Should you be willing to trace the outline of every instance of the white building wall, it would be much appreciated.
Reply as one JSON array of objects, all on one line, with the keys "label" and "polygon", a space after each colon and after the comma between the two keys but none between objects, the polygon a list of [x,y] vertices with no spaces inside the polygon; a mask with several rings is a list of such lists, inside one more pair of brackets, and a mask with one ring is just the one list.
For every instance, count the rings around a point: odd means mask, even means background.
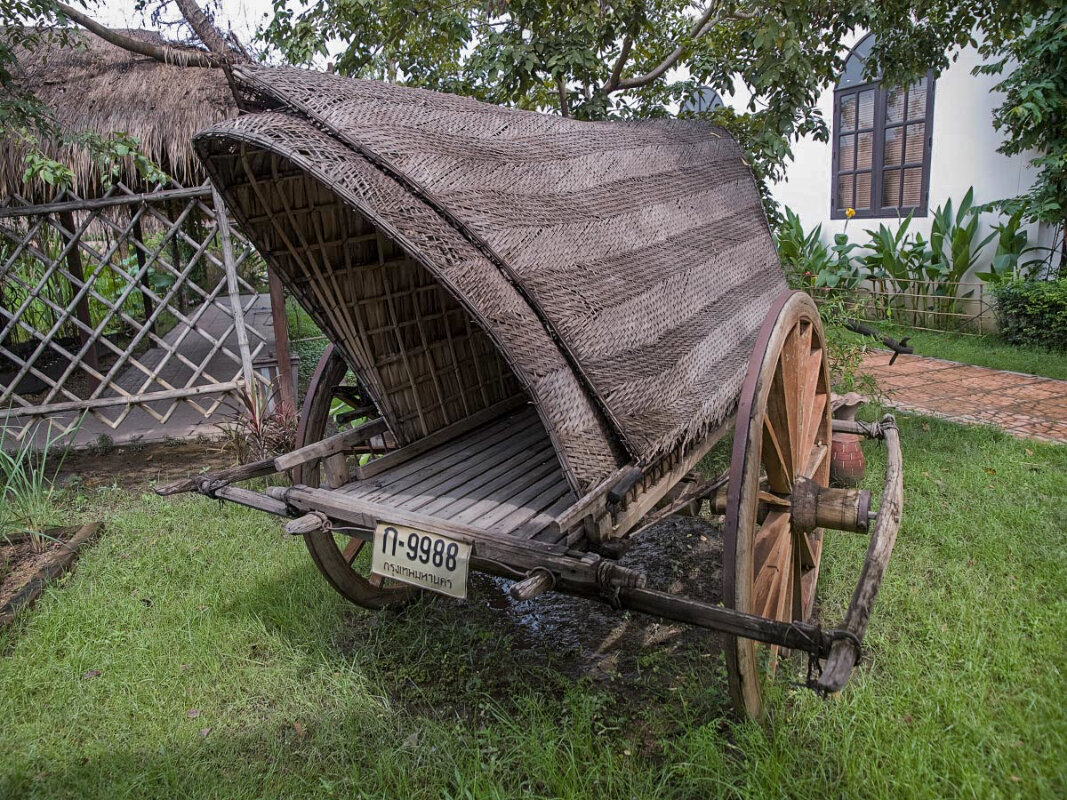
[{"label": "white building wall", "polygon": [[[1027,165],[1031,156],[1006,156],[996,151],[1003,138],[992,126],[992,112],[1003,96],[992,89],[999,80],[996,76],[972,75],[972,69],[982,61],[974,47],[962,51],[958,59],[936,79],[933,114],[933,130],[928,212],[926,216],[913,219],[910,230],[928,237],[932,210],[951,198],[956,206],[970,186],[974,187],[975,204],[980,204],[1020,194],[1031,186],[1035,171]],[[800,216],[806,230],[822,224],[825,241],[830,241],[835,233],[846,231],[853,241],[861,242],[867,238],[864,231],[884,223],[893,227],[894,218],[858,218],[847,221],[830,217],[832,145],[808,136],[793,145],[795,159],[786,169],[786,179],[772,187],[775,198]],[[818,105],[826,120],[833,124],[833,88],[821,94]],[[1048,246],[1052,244],[1053,231],[1046,226],[1040,232],[1035,225],[1030,234],[1030,242]],[[739,110],[744,110],[748,96],[738,96],[725,101]],[[994,214],[984,214],[982,229],[985,233],[995,221]],[[991,259],[994,249],[991,243],[983,252],[983,263]],[[845,43],[851,48],[862,36],[856,34]]]}]

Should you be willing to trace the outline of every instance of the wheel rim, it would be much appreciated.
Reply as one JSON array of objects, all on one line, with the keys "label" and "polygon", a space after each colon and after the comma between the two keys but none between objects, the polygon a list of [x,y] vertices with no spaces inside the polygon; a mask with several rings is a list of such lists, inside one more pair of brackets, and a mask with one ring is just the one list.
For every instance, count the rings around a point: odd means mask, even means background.
[{"label": "wheel rim", "polygon": [[[368,548],[361,539],[328,532],[318,532],[304,534],[304,541],[315,564],[335,590],[355,604],[368,608],[375,609],[401,605],[411,600],[418,593],[414,587],[382,579],[369,573]],[[347,364],[334,346],[330,344],[324,352],[310,383],[302,410],[295,445],[301,447],[321,440],[325,436],[334,391],[344,379],[348,371]],[[316,487],[320,485],[320,467],[316,465],[312,468],[300,467],[294,470],[294,483]]]},{"label": "wheel rim", "polygon": [[[823,540],[821,529],[805,532],[794,527],[788,504],[794,481],[802,475],[823,486],[828,486],[831,425],[828,370],[823,333],[814,302],[802,292],[784,295],[772,309],[756,343],[739,407],[730,474],[730,494],[724,531],[724,604],[741,611],[781,621],[808,620],[814,604]],[[732,700],[740,712],[759,719],[764,710],[764,683],[774,677],[780,648],[737,637],[726,648]],[[767,510],[763,519],[759,519],[761,505]]]}]

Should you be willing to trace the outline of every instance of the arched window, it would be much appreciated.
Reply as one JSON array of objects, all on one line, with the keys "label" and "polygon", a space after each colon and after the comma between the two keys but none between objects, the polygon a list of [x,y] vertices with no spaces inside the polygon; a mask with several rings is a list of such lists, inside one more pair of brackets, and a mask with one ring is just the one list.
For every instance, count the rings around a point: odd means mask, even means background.
[{"label": "arched window", "polygon": [[927,211],[930,165],[934,81],[931,73],[906,88],[886,89],[877,77],[868,79],[865,74],[865,63],[874,43],[874,35],[867,35],[852,49],[834,93],[831,218],[844,218],[848,208],[854,209],[857,217],[925,216]]},{"label": "arched window", "polygon": [[718,93],[713,89],[709,87],[700,87],[681,105],[681,111],[695,113],[714,111],[724,105]]}]

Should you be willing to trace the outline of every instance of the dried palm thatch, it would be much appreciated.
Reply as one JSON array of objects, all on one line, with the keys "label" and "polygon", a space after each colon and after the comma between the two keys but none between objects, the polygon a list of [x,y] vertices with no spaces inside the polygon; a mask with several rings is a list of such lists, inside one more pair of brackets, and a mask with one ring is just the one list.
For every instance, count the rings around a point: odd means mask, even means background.
[{"label": "dried palm thatch", "polygon": [[701,122],[589,123],[490,106],[464,98],[293,69],[241,65],[233,72],[246,101],[265,110],[217,125],[196,137],[197,149],[246,233],[346,355],[401,440],[412,441],[522,388],[535,404],[575,490],[583,491],[629,460],[647,466],[699,441],[733,414],[757,331],[775,297],[786,287],[752,176],[736,143],[722,130]]},{"label": "dried palm thatch", "polygon": [[[18,82],[42,101],[52,113],[60,131],[68,136],[87,131],[106,136],[116,131],[136,137],[140,150],[180,183],[189,185],[201,182],[206,177],[190,145],[194,132],[238,113],[222,70],[173,66],[126,51],[85,32],[72,33],[76,46],[61,46],[58,42],[44,43],[33,52],[20,52]],[[99,167],[86,148],[47,141],[42,148],[46,155],[72,167],[75,173],[74,190],[81,197],[91,197],[100,194]],[[50,199],[54,191],[41,185],[25,186],[22,146],[7,140],[0,147],[0,195],[27,194],[38,200]],[[129,37],[160,44],[166,43],[159,33],[140,30],[120,31]],[[131,186],[136,184],[136,176],[128,173],[120,177]]]}]

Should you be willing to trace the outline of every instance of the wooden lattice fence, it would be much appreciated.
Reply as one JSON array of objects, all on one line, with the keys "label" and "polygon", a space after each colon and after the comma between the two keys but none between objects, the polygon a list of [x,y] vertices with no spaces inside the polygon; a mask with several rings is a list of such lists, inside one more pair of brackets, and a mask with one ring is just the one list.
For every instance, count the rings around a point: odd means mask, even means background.
[{"label": "wooden lattice fence", "polygon": [[103,432],[118,432],[142,411],[138,426],[165,425],[180,412],[201,420],[216,415],[227,398],[254,381],[266,382],[253,366],[268,343],[268,331],[246,320],[266,284],[266,267],[241,235],[230,227],[222,205],[209,184],[193,188],[175,186],[144,194],[119,183],[102,197],[86,201],[68,192],[60,202],[36,206],[15,195],[0,207],[0,421],[7,437],[22,438],[43,420],[66,431],[81,423]]}]

